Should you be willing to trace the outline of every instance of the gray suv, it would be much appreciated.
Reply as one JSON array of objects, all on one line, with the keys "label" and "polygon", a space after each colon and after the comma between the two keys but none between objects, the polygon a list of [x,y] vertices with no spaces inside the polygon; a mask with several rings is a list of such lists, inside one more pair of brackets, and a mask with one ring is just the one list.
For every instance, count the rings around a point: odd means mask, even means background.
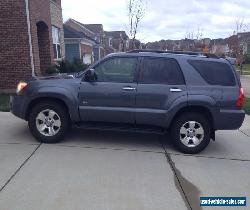
[{"label": "gray suv", "polygon": [[34,78],[26,82],[19,82],[17,90],[17,94],[11,98],[11,110],[13,114],[27,121],[31,132],[39,141],[46,143],[56,143],[62,139],[72,125],[82,128],[89,129],[136,131],[159,133],[167,132],[171,134],[171,138],[179,150],[185,153],[197,153],[203,150],[209,143],[211,139],[215,139],[215,131],[237,129],[242,125],[245,115],[242,107],[244,96],[239,78],[233,66],[228,60],[209,55],[190,53],[158,52],[138,50],[132,52],[112,54],[107,56],[86,70],[75,75],[62,75],[47,77]]}]

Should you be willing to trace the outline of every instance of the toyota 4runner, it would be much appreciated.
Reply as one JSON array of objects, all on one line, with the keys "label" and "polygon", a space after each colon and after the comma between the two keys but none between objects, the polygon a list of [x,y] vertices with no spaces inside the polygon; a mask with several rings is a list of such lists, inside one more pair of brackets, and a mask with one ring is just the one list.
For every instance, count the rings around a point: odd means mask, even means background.
[{"label": "toyota 4runner", "polygon": [[109,129],[163,133],[167,131],[171,134],[171,138],[179,150],[185,153],[197,153],[203,150],[209,143],[211,139],[215,139],[215,131],[237,129],[242,125],[245,115],[242,107],[244,96],[239,78],[232,64],[228,60],[209,55],[190,53],[159,52],[138,50],[133,52],[111,54],[90,67],[86,71],[73,75],[63,75],[35,78],[18,84],[17,94],[11,97],[11,110],[13,114],[27,121],[31,132],[39,141],[46,143],[55,143],[59,141],[65,136],[71,125],[87,129]]}]

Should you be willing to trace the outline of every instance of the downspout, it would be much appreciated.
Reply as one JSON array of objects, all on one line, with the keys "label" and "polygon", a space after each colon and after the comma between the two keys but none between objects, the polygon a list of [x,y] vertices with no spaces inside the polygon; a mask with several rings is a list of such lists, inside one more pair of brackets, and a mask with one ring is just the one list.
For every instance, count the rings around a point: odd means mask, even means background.
[{"label": "downspout", "polygon": [[32,77],[33,77],[37,76],[35,75],[34,62],[33,52],[32,41],[31,28],[30,17],[29,4],[29,0],[25,0],[26,8],[27,23],[28,29],[29,42],[30,52],[31,65],[32,73]]},{"label": "downspout", "polygon": [[101,51],[100,46],[98,46],[99,52],[99,56],[98,60],[102,59],[101,58]]}]

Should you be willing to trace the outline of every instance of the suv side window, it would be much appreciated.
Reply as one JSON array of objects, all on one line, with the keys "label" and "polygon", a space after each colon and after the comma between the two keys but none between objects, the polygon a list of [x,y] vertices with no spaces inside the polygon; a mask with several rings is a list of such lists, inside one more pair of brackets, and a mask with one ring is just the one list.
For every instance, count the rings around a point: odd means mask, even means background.
[{"label": "suv side window", "polygon": [[153,84],[162,84],[177,85],[181,85],[185,84],[184,78],[180,68],[176,60],[175,59],[163,58],[151,58],[145,57],[144,56],[143,61],[141,68],[140,77],[140,83]]},{"label": "suv side window", "polygon": [[134,79],[137,63],[137,58],[122,57],[118,57],[116,58],[111,58],[101,63],[97,66],[95,67],[95,71],[97,75],[97,81],[100,82],[111,82],[126,83],[130,83],[134,81]]},{"label": "suv side window", "polygon": [[219,62],[213,61],[192,60],[188,60],[188,61],[191,65],[202,77],[208,84],[212,85],[231,86],[235,86],[235,78],[231,69],[227,64]]}]

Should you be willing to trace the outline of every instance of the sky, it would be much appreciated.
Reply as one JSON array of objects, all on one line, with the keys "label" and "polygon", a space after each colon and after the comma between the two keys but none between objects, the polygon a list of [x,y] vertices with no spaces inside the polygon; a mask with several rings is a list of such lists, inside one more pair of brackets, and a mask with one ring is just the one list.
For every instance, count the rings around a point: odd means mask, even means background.
[{"label": "sky", "polygon": [[[146,8],[145,15],[139,25],[137,38],[144,42],[158,41],[164,39],[182,39],[186,37],[188,33],[192,33],[197,34],[198,30],[202,32],[202,38],[224,38],[232,35],[236,28],[236,20],[242,21],[247,25],[249,22],[249,27],[244,29],[250,31],[250,0],[144,0],[146,3]],[[128,0],[62,0],[63,16],[64,21],[70,18],[72,18],[80,22],[88,24],[100,23],[104,25],[104,30],[124,30],[128,32],[129,27],[128,12],[127,10]]]}]

